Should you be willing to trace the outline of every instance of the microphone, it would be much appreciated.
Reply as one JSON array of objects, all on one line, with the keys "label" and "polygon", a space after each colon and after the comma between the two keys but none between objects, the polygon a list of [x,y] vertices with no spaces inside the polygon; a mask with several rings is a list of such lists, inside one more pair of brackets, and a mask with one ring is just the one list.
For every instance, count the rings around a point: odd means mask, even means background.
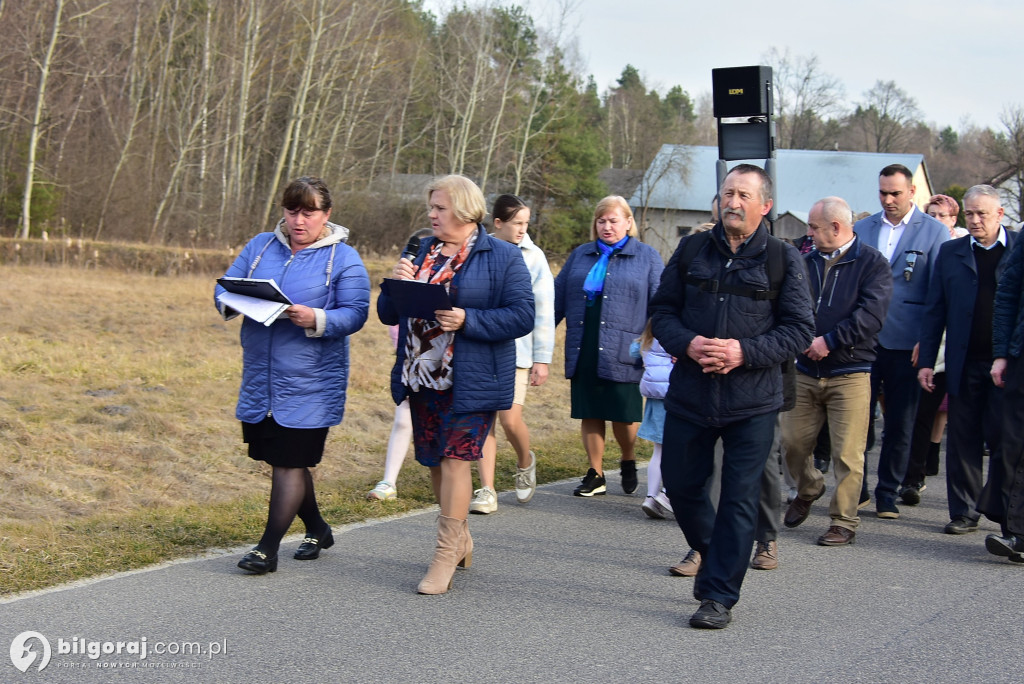
[{"label": "microphone", "polygon": [[418,254],[421,242],[421,240],[418,234],[414,234],[410,238],[401,255],[400,258],[405,258],[411,261],[413,261]]}]

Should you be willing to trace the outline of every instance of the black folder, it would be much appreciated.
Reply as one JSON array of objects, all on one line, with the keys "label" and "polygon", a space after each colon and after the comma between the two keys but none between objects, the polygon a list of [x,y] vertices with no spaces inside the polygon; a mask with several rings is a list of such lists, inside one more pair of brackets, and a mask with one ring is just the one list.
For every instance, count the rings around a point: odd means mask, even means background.
[{"label": "black folder", "polygon": [[258,279],[231,277],[226,276],[217,279],[218,283],[226,290],[233,293],[273,302],[292,304],[291,300],[283,293],[273,279]]},{"label": "black folder", "polygon": [[384,279],[381,284],[381,289],[383,293],[391,298],[400,316],[421,318],[427,320],[437,320],[434,314],[435,310],[451,310],[453,307],[447,291],[443,285],[410,280]]}]

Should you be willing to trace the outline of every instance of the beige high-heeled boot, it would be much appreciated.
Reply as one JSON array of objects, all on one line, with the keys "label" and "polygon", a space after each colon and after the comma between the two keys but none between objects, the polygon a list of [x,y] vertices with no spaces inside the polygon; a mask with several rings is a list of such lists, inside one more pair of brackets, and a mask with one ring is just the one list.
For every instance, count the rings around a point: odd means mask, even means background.
[{"label": "beige high-heeled boot", "polygon": [[468,519],[461,529],[457,557],[461,558],[458,567],[467,568],[471,567],[474,544],[468,528]]},{"label": "beige high-heeled boot", "polygon": [[425,576],[418,586],[417,593],[431,595],[442,594],[450,590],[456,566],[469,567],[471,563],[472,540],[468,533],[467,521],[440,515],[438,519],[437,543],[434,556]]}]

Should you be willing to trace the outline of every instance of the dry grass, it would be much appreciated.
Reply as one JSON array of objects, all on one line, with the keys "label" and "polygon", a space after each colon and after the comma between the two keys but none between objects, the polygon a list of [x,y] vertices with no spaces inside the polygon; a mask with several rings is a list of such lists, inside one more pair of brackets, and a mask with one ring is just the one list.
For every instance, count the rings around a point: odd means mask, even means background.
[{"label": "dry grass", "polygon": [[[143,565],[208,549],[254,541],[263,527],[269,468],[246,457],[234,411],[240,367],[237,321],[221,322],[212,305],[212,276],[185,275],[169,278],[110,271],[0,264],[0,306],[5,324],[0,332],[0,595]],[[401,474],[401,500],[384,505],[367,503],[362,496],[380,477],[393,411],[387,380],[394,353],[386,329],[372,316],[352,341],[352,368],[345,422],[331,431],[323,464],[316,469],[319,497],[329,520],[341,523],[421,507],[431,502],[425,471],[410,458]],[[579,475],[584,467],[576,422],[569,419],[568,383],[562,377],[559,350],[547,385],[531,391],[525,412],[541,462],[538,475],[543,482]],[[515,454],[499,439],[499,487],[511,487]],[[375,284],[391,264],[368,263]],[[619,455],[610,447],[607,457],[611,468]]]}]

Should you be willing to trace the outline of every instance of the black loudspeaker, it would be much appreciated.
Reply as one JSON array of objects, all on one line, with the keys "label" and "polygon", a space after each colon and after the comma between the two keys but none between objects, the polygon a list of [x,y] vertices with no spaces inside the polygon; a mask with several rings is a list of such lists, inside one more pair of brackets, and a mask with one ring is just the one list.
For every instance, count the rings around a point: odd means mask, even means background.
[{"label": "black loudspeaker", "polygon": [[712,69],[713,91],[713,113],[716,118],[767,116],[772,115],[771,108],[772,67],[768,66],[748,66],[746,67],[718,68]]}]

